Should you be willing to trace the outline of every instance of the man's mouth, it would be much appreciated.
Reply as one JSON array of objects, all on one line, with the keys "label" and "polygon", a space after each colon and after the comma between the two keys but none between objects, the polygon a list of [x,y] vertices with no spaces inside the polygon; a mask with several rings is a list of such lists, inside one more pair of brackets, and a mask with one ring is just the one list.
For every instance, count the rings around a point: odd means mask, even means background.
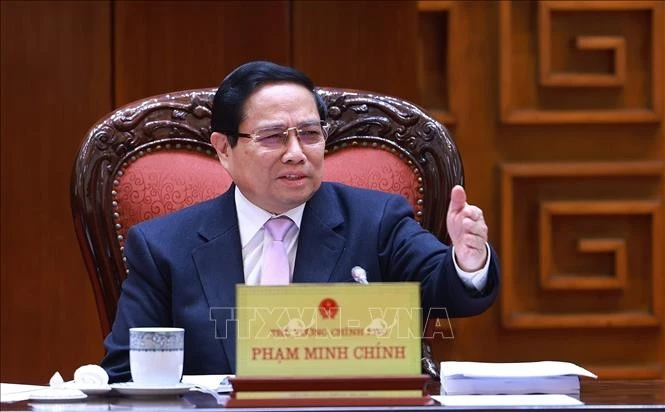
[{"label": "man's mouth", "polygon": [[288,174],[280,177],[280,178],[288,180],[297,180],[305,178],[305,176],[300,174]]}]

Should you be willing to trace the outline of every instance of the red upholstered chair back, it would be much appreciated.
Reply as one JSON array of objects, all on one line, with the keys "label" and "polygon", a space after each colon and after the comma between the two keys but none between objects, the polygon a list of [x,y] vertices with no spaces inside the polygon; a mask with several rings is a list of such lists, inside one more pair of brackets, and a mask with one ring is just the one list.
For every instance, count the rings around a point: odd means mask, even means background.
[{"label": "red upholstered chair back", "polygon": [[[230,177],[221,166],[209,141],[211,108],[215,89],[200,89],[160,95],[132,103],[113,112],[93,126],[86,136],[76,160],[72,178],[72,205],[75,228],[95,295],[103,335],[107,335],[112,325],[126,269],[123,257],[123,242],[129,227],[144,220],[171,212],[223,193],[231,184]],[[316,90],[328,105],[331,130],[326,146],[324,179],[403,195],[411,202],[419,223],[445,241],[446,237],[445,217],[451,186],[462,182],[462,166],[455,144],[444,127],[416,106],[398,99],[367,92],[327,88]]]}]

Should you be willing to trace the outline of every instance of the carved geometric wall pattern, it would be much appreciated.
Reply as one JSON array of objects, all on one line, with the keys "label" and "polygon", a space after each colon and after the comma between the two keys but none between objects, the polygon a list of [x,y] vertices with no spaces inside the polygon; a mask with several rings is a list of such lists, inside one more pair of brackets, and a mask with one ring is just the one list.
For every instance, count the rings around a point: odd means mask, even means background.
[{"label": "carved geometric wall pattern", "polygon": [[503,122],[518,124],[565,123],[656,123],[662,121],[665,31],[663,26],[665,1],[560,1],[529,2],[499,1],[500,63],[500,113]]},{"label": "carved geometric wall pattern", "polygon": [[501,168],[502,179],[501,192],[501,258],[503,279],[501,305],[502,323],[507,328],[524,329],[600,327],[659,327],[665,299],[664,276],[665,232],[662,193],[665,163],[657,161],[607,163],[528,163],[504,164]]},{"label": "carved geometric wall pattern", "polygon": [[540,247],[539,251],[540,263],[540,285],[542,289],[588,290],[613,289],[625,289],[628,272],[627,263],[627,249],[626,240],[622,238],[580,238],[576,244],[578,252],[595,254],[604,253],[611,254],[613,258],[613,273],[607,274],[588,275],[557,273],[554,262],[553,243],[557,234],[557,227],[553,227],[553,221],[555,217],[571,216],[625,215],[646,214],[650,215],[654,224],[653,214],[658,211],[659,203],[652,201],[621,201],[617,202],[571,201],[541,201],[539,218],[540,228]]},{"label": "carved geometric wall pattern", "polygon": [[456,118],[450,111],[450,97],[452,70],[451,60],[452,40],[455,35],[455,1],[418,1],[418,79],[420,98],[420,104],[434,117],[446,126],[450,126],[456,123]]}]

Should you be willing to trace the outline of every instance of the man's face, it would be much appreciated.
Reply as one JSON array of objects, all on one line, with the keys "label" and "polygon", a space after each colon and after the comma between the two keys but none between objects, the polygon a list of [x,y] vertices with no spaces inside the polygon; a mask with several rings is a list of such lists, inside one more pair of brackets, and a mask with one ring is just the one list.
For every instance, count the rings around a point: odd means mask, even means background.
[{"label": "man's face", "polygon": [[[323,172],[323,161],[325,142],[313,146],[301,145],[293,129],[286,144],[276,149],[268,149],[259,145],[250,138],[240,137],[236,146],[232,148],[229,144],[226,135],[214,132],[210,138],[223,166],[228,172],[239,189],[251,202],[269,212],[279,214],[298,206],[307,201],[320,186]],[[320,117],[312,93],[304,87],[293,83],[274,83],[260,86],[249,96],[244,105],[244,118],[240,123],[238,131],[242,133],[249,133],[276,126],[283,128],[292,127],[306,123],[319,121]]]}]

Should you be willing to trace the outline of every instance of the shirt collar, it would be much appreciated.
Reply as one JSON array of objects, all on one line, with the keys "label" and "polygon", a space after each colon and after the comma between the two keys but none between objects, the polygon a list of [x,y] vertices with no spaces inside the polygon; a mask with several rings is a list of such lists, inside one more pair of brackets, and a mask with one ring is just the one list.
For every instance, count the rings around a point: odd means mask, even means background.
[{"label": "shirt collar", "polygon": [[[275,216],[249,201],[236,186],[234,192],[241,243],[244,248],[250,240],[255,236],[258,231],[262,229],[265,222]],[[296,207],[279,215],[288,216],[299,229],[304,211],[305,203]]]}]

